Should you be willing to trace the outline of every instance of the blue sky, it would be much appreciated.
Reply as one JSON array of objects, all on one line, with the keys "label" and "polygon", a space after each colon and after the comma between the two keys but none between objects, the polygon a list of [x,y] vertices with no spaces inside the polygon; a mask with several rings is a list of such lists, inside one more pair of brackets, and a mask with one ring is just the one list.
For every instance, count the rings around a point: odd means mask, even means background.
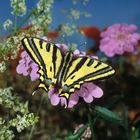
[{"label": "blue sky", "polygon": [[[90,1],[86,6],[78,5],[78,9],[81,10],[90,12],[92,15],[92,17],[87,19],[88,18],[82,18],[78,21],[75,22],[79,25],[90,25],[100,27],[98,28],[102,29],[115,23],[120,23],[135,24],[138,26],[138,30],[140,33],[140,0],[90,0]],[[72,5],[71,0],[54,0],[54,4],[52,9],[53,17],[53,23],[52,21],[51,27],[55,29],[60,23],[69,22],[61,12],[62,9],[68,9],[72,7]],[[10,6],[10,0],[1,0],[0,9],[0,24],[4,24],[2,23],[8,18],[12,20],[15,18],[10,14],[10,13],[12,9]],[[26,2],[28,9],[30,9],[35,6],[38,1],[39,0],[26,0]],[[88,41],[83,38],[84,37],[79,36],[73,37],[73,41],[79,41],[78,43],[80,44],[85,41]],[[25,17],[25,16],[18,19],[19,22],[23,20]],[[4,30],[3,29],[2,34],[5,34]]]},{"label": "blue sky", "polygon": [[[90,1],[86,6],[78,5],[77,7],[79,10],[86,11],[90,12],[92,15],[92,17],[87,19],[88,18],[82,18],[78,21],[76,21],[76,24],[81,25],[90,25],[100,27],[98,28],[102,29],[115,23],[120,23],[135,24],[138,26],[138,30],[140,33],[140,0],[90,0]],[[54,0],[54,4],[52,9],[53,17],[53,21],[51,25],[52,29],[55,29],[60,23],[69,22],[62,13],[61,10],[64,9],[68,9],[72,7],[72,5],[71,0]],[[10,0],[1,0],[0,9],[0,24],[2,25],[4,21],[8,18],[12,20],[15,18],[10,13],[12,9],[10,6]],[[68,41],[72,40],[79,44],[80,44],[86,41],[90,43],[89,39],[88,41],[82,36],[77,36],[77,35],[73,37]],[[38,1],[39,0],[26,0],[27,8],[30,9],[34,7]],[[18,19],[19,23],[25,18],[25,16]],[[2,34],[5,34],[4,30],[2,30]]]},{"label": "blue sky", "polygon": [[[103,28],[112,24],[117,23],[126,23],[131,24],[133,23],[140,27],[140,0],[101,0],[90,0],[89,4],[85,7],[79,7],[79,9],[89,11],[91,14],[92,12],[92,18],[88,19],[81,19],[78,23],[78,24],[83,25],[93,25]],[[65,0],[56,0],[54,7],[53,14],[54,12],[54,22],[63,22],[65,20],[61,15],[57,16],[55,16],[59,14],[58,11],[62,8],[68,8],[71,6],[70,2],[69,2]],[[52,23],[54,24],[56,23]]]},{"label": "blue sky", "polygon": [[[79,9],[89,11],[91,14],[92,12],[92,18],[88,19],[82,19],[77,22],[78,24],[83,25],[93,25],[103,28],[112,24],[117,23],[126,23],[130,24],[133,23],[137,25],[140,29],[140,0],[96,0],[90,0],[89,4],[86,6],[78,6]],[[60,12],[62,8],[65,8],[66,9],[71,7],[71,1],[65,0],[54,0],[55,2],[52,10],[53,14],[53,20],[52,27],[56,27],[58,24],[66,21],[66,17],[65,19]],[[9,1],[11,0],[1,0],[0,9],[0,23],[2,23],[8,18],[13,19],[13,17],[10,13],[11,9]],[[39,0],[26,0],[26,1],[28,8],[34,7],[36,3]],[[20,17],[19,20],[22,20]]]}]

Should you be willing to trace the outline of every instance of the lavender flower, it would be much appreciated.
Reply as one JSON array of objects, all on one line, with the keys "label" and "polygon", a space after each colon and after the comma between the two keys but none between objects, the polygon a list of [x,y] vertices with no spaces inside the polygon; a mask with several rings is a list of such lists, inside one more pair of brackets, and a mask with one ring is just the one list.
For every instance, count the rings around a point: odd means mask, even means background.
[{"label": "lavender flower", "polygon": [[34,81],[39,77],[39,74],[37,73],[38,69],[39,69],[37,64],[35,63],[34,62],[26,52],[27,51],[23,51],[21,54],[21,58],[22,58],[19,62],[18,66],[17,66],[16,70],[18,74],[23,74],[25,76],[30,75],[31,80]]},{"label": "lavender flower", "polygon": [[[92,83],[86,83],[81,86],[80,90],[76,90],[73,94],[71,94],[68,105],[68,108],[71,108],[77,104],[79,100],[79,97],[82,97],[86,103],[90,103],[96,98],[100,98],[103,94],[103,92],[101,88]],[[26,52],[27,51],[23,51],[21,55],[21,58],[23,59],[20,60],[18,65],[16,69],[17,71],[17,73],[22,74],[25,76],[30,75],[32,81],[37,80],[35,79],[39,78],[39,74],[37,73],[38,69],[38,65],[35,63],[33,61]],[[66,99],[62,97],[59,97],[59,93],[58,92],[55,88],[51,88],[48,93],[48,96],[52,105],[55,106],[59,104],[60,102],[61,106],[66,106],[67,104]],[[64,52],[68,51],[68,46],[64,44],[55,44]],[[81,52],[78,50],[76,50],[72,53],[76,56],[86,56],[86,54],[85,52]],[[97,57],[93,56],[91,57],[93,57],[97,59]]]},{"label": "lavender flower", "polygon": [[[81,90],[77,90],[72,94],[71,94],[68,105],[68,109],[69,108],[71,108],[78,103],[79,99],[79,97],[82,97],[86,103],[91,103],[94,99],[99,98],[103,95],[103,92],[101,88],[92,83],[86,83],[82,85],[80,89]],[[55,106],[59,104],[60,102],[62,106],[63,106],[67,105],[65,98],[61,97],[59,97],[59,93],[57,92],[55,92],[57,91],[53,88],[49,90],[48,95],[48,96],[50,100],[52,105]]]},{"label": "lavender flower", "polygon": [[103,94],[103,92],[101,88],[92,83],[86,83],[82,85],[80,89],[81,90],[76,91],[76,94],[81,97],[83,97],[83,98],[86,103],[90,103],[96,98],[100,98]]},{"label": "lavender flower", "polygon": [[135,53],[136,51],[136,46],[138,43],[139,38],[140,40],[140,34],[134,32],[138,29],[137,28],[135,25],[131,24],[132,25],[122,24],[115,24],[109,27],[104,31],[101,34],[102,40],[101,38],[100,46],[99,46],[101,51],[105,53],[108,57],[111,57],[117,54],[117,55],[121,55],[125,52],[130,52]]}]

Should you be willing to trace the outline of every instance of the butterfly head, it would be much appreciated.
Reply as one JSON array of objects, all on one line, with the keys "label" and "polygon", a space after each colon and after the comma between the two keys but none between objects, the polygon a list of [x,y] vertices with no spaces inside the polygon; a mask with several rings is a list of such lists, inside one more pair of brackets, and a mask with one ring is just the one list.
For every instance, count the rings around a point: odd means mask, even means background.
[{"label": "butterfly head", "polygon": [[48,80],[45,80],[45,85],[49,87],[49,89],[54,88],[55,89],[55,93],[58,93],[59,95],[59,97],[63,97],[67,100],[69,100],[70,95],[69,92],[70,88],[66,85],[63,86],[63,87],[58,83],[54,84],[50,79],[46,79]]}]

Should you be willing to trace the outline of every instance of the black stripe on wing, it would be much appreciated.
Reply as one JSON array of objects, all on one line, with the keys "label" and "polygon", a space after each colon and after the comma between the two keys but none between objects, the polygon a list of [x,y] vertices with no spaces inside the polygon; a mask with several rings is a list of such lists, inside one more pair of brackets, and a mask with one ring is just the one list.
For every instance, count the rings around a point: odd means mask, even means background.
[{"label": "black stripe on wing", "polygon": [[53,48],[53,52],[52,59],[54,70],[54,75],[56,78],[56,68],[57,56],[57,47],[55,45]]},{"label": "black stripe on wing", "polygon": [[68,51],[63,58],[62,62],[61,60],[62,64],[62,67],[58,76],[59,76],[58,80],[58,84],[62,85],[61,84],[61,83],[64,77],[67,73],[66,74],[67,67],[69,63],[72,59],[72,55],[71,51]]},{"label": "black stripe on wing", "polygon": [[[76,65],[75,69],[66,77],[66,76],[65,74],[64,82],[74,73],[77,71],[84,65],[88,58],[87,57],[83,57],[80,62]],[[72,60],[69,64],[68,68],[67,66],[67,72],[69,69],[72,65],[72,63],[75,61]],[[67,73],[66,72],[66,74],[67,74]]]},{"label": "black stripe on wing", "polygon": [[[60,74],[61,75],[61,71],[62,71],[64,65],[64,54],[61,52],[62,55],[62,60],[61,60],[61,63],[58,72],[55,75],[56,78],[59,79]],[[56,57],[56,59],[59,59]],[[55,60],[54,60],[55,61]],[[56,62],[55,63],[56,63]],[[56,64],[55,65],[56,65]]]},{"label": "black stripe on wing", "polygon": [[[45,78],[47,78],[47,75],[45,67],[46,67],[44,61],[43,61],[41,56],[39,52],[38,51],[37,46],[35,44],[33,39],[32,38],[25,38],[23,39],[22,40],[22,44],[25,49],[29,55],[36,64],[38,64],[39,68],[40,67],[43,72],[43,75],[41,75]],[[23,41],[26,39],[27,39],[28,44],[32,50],[34,54],[35,54],[37,58],[40,63],[39,65],[38,63],[36,59],[34,58],[26,45],[28,45]],[[41,68],[42,65],[43,68]],[[41,64],[41,67],[40,65]]]},{"label": "black stripe on wing", "polygon": [[[75,82],[71,85],[70,86],[70,87],[74,87],[74,85],[79,83],[80,81],[89,82],[88,79],[93,78],[91,77],[95,77],[99,75],[106,74],[104,73],[109,72],[113,70],[114,69],[110,66],[109,66],[107,67],[106,67],[102,69],[95,72],[89,74],[81,78],[80,77],[77,81],[73,81]],[[110,77],[113,75],[107,75],[109,76],[104,76],[102,77],[101,75],[101,77],[94,80],[89,80],[92,81],[101,80],[105,78],[106,77]]]}]

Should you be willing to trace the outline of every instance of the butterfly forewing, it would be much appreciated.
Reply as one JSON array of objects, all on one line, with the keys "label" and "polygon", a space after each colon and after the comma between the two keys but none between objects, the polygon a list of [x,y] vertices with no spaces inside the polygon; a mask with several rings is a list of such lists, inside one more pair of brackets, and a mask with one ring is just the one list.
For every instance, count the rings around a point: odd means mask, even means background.
[{"label": "butterfly forewing", "polygon": [[58,48],[52,43],[47,42],[44,40],[36,38],[24,38],[22,41],[22,43],[24,47],[28,53],[35,63],[37,63],[40,69],[38,72],[40,73],[40,77],[39,77],[42,83],[45,79],[49,79],[55,84],[57,80],[58,76],[63,65],[63,61],[64,57],[62,53],[59,48]]}]

